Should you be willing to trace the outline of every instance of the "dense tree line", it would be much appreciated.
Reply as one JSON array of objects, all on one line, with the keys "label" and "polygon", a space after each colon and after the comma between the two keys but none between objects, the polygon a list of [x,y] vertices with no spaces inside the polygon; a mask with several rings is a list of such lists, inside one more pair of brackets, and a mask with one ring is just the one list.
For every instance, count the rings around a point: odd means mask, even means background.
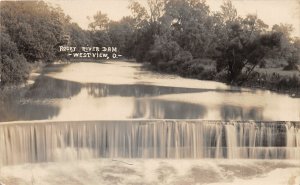
[{"label": "dense tree line", "polygon": [[82,30],[77,24],[70,22],[70,18],[64,14],[62,10],[58,7],[53,7],[42,1],[20,1],[14,2],[10,1],[6,2],[0,1],[0,13],[1,43],[0,47],[1,51],[0,60],[0,81],[2,85],[5,84],[25,82],[28,77],[30,70],[30,63],[33,63],[37,61],[47,62],[51,62],[60,57],[58,52],[58,46],[69,43],[75,45],[84,45],[89,42],[86,31]]},{"label": "dense tree line", "polygon": [[[254,77],[254,69],[258,67],[264,67],[266,62],[266,58],[286,61],[285,70],[298,70],[299,58],[300,51],[299,46],[300,38],[292,38],[291,34],[293,27],[287,24],[281,24],[270,27],[255,15],[248,15],[245,17],[238,16],[237,11],[230,0],[225,0],[219,12],[212,12],[207,4],[202,0],[148,0],[148,7],[143,7],[138,1],[134,1],[128,6],[132,12],[132,16],[124,17],[121,21],[117,22],[109,20],[106,14],[99,12],[93,17],[93,21],[90,25],[93,34],[92,39],[95,44],[109,44],[117,46],[125,57],[134,57],[138,62],[150,62],[151,66],[157,70],[179,74],[185,76],[194,77],[202,79],[210,79],[221,80],[233,84],[240,85]],[[212,66],[207,69],[208,62]]]},{"label": "dense tree line", "polygon": [[[203,79],[203,70],[205,72],[204,77],[210,79],[217,75],[222,76],[221,78],[232,84],[241,84],[248,80],[256,66],[263,66],[264,58],[281,58],[289,62],[285,69],[297,69],[297,64],[299,64],[299,39],[291,37],[292,27],[289,25],[275,25],[271,28],[255,15],[249,15],[244,18],[238,16],[236,10],[230,1],[224,1],[220,12],[211,12],[209,8],[204,1],[198,0],[183,0],[154,1],[148,0],[149,7],[154,7],[157,5],[162,10],[159,17],[153,20],[149,18],[159,14],[152,15],[151,10],[148,14],[139,7],[132,10],[141,17],[145,17],[145,26],[141,27],[141,32],[148,36],[143,35],[141,39],[137,38],[136,43],[149,43],[142,45],[136,45],[136,51],[143,51],[141,52],[136,52],[138,60],[146,61],[150,62],[156,68],[163,71],[179,73],[185,76],[198,75]],[[215,70],[205,71],[204,68],[204,58],[210,58],[216,61]],[[145,12],[146,16],[141,16],[141,12]]]},{"label": "dense tree line", "polygon": [[[220,11],[212,12],[204,0],[147,0],[148,6],[144,7],[137,1],[133,1],[128,5],[133,15],[124,17],[119,21],[111,21],[107,15],[99,11],[90,19],[89,30],[82,30],[78,24],[71,22],[70,17],[66,16],[60,8],[54,8],[43,2],[1,2],[1,42],[8,44],[1,45],[1,62],[0,66],[1,76],[1,83],[25,80],[28,75],[27,64],[38,60],[52,61],[62,56],[57,53],[57,45],[84,46],[88,45],[97,46],[114,46],[118,48],[122,55],[128,58],[134,58],[139,62],[149,62],[154,69],[166,72],[170,72],[185,76],[202,79],[219,80],[234,84],[240,85],[247,81],[253,80],[255,68],[265,66],[266,58],[286,61],[284,68],[288,70],[297,70],[299,65],[300,39],[291,37],[292,26],[287,24],[281,24],[270,27],[255,15],[249,15],[245,17],[240,17],[230,0],[224,0]],[[13,74],[13,69],[27,69],[19,73]],[[9,51],[14,51],[14,55],[8,52],[8,47],[12,47]],[[15,61],[14,65],[6,61]]]}]

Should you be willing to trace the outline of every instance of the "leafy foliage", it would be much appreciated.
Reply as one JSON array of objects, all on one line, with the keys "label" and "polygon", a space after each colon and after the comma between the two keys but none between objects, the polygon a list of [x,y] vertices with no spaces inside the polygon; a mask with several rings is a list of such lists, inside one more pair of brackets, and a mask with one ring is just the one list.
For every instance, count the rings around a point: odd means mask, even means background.
[{"label": "leafy foliage", "polygon": [[70,18],[64,14],[62,10],[58,7],[53,7],[42,1],[19,1],[15,2],[11,1],[1,1],[0,4],[1,48],[1,84],[12,83],[18,83],[23,82],[27,79],[29,72],[29,65],[27,62],[32,63],[38,61],[50,62],[55,60],[58,56],[58,46],[68,43],[78,45],[83,45],[87,40],[86,33],[78,25],[70,23]]},{"label": "leafy foliage", "polygon": [[[296,38],[292,38],[291,33],[293,29],[291,25],[285,24],[275,25],[271,28],[255,15],[248,15],[244,17],[239,17],[235,8],[230,0],[224,0],[219,12],[211,12],[209,7],[204,0],[147,0],[147,7],[142,6],[138,1],[131,1],[128,8],[133,12],[131,16],[124,17],[119,21],[111,21],[104,12],[99,11],[90,19],[89,30],[83,30],[77,23],[72,23],[70,17],[66,16],[60,8],[55,8],[42,1],[16,2],[1,2],[1,27],[6,28],[1,37],[12,50],[7,50],[1,46],[1,62],[0,69],[2,75],[5,68],[7,76],[24,67],[24,73],[16,73],[18,77],[7,77],[3,76],[2,83],[10,78],[14,81],[23,81],[28,73],[25,61],[32,62],[39,60],[52,61],[59,57],[57,50],[58,45],[83,46],[91,45],[100,47],[105,46],[113,46],[118,48],[122,55],[128,58],[134,57],[139,62],[149,62],[155,69],[201,79],[222,79],[229,83],[240,85],[251,79],[255,75],[254,70],[257,66],[265,68],[265,58],[283,59],[287,62],[286,70],[297,70],[299,65],[300,41]],[[11,56],[10,51],[14,51],[15,55]]]},{"label": "leafy foliage", "polygon": [[55,59],[55,46],[63,41],[62,40],[64,33],[63,23],[66,21],[61,9],[48,6],[45,2],[41,1],[27,1],[25,2],[1,2],[1,24],[5,26],[13,42],[15,42],[19,50],[25,57],[29,62],[34,62],[34,61],[42,59],[46,61]]},{"label": "leafy foliage", "polygon": [[[278,46],[280,42],[280,34],[276,33],[277,32],[272,33],[262,34],[254,28],[247,25],[243,29],[239,23],[235,23],[231,25],[229,33],[228,41],[224,43],[219,47],[220,55],[216,57],[217,61],[217,72],[224,70],[228,73],[227,78],[228,82],[240,84],[247,80],[250,74],[256,66],[260,64],[263,60],[268,51],[274,47]],[[254,25],[252,22],[250,25]],[[256,34],[253,32],[257,32]]]},{"label": "leafy foliage", "polygon": [[1,43],[0,48],[0,83],[1,85],[6,84],[18,83],[23,82],[28,78],[29,67],[25,58],[23,55],[18,53],[18,50],[16,44],[12,41],[10,37],[4,30],[4,28],[1,28],[1,32],[0,39]]},{"label": "leafy foliage", "polygon": [[[227,82],[239,85],[246,81],[257,66],[263,66],[265,57],[270,56],[270,53],[280,47],[283,39],[283,35],[286,35],[289,39],[288,32],[283,33],[277,29],[268,32],[268,25],[255,15],[248,15],[244,18],[238,16],[237,12],[230,0],[224,1],[220,12],[210,12],[209,8],[204,1],[198,0],[168,0],[159,2],[148,1],[149,12],[137,2],[133,2],[131,8],[136,21],[137,19],[140,25],[134,28],[137,33],[135,51],[137,61],[147,61],[160,70],[193,76],[200,76],[204,71],[203,64],[195,63],[195,59],[204,58],[214,58],[216,61],[216,71],[209,69],[206,74],[225,73]],[[162,3],[163,10],[158,13],[150,11],[157,3]],[[213,75],[205,75],[209,79],[213,78]],[[191,72],[184,73],[183,70]],[[292,41],[288,39],[288,44]],[[152,20],[151,17],[157,17]]]}]

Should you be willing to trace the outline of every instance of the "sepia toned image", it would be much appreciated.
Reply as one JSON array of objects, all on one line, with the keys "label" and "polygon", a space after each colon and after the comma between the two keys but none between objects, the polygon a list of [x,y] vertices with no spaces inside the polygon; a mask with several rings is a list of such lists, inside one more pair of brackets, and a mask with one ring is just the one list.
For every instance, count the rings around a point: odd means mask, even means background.
[{"label": "sepia toned image", "polygon": [[67,0],[19,1],[1,1],[0,9],[0,185],[211,185],[300,185],[300,0]]}]

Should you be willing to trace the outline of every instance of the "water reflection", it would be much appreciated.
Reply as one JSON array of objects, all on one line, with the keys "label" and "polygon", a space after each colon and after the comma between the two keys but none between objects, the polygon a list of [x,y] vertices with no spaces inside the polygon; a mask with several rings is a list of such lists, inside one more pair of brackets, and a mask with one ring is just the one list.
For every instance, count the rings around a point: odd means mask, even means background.
[{"label": "water reflection", "polygon": [[175,87],[157,86],[153,85],[135,84],[114,85],[106,84],[87,84],[86,87],[88,89],[88,93],[93,96],[96,97],[116,96],[129,97],[138,97],[151,96],[155,96],[167,94],[192,93],[197,92],[205,92],[209,91],[207,89],[185,88]]},{"label": "water reflection", "polygon": [[59,80],[44,76],[40,76],[35,82],[29,90],[25,95],[25,98],[34,99],[47,99],[66,98],[70,98],[76,95],[78,95],[82,87],[83,86],[79,83],[63,80]]},{"label": "water reflection", "polygon": [[51,119],[59,114],[60,109],[58,106],[43,104],[37,104],[33,102],[23,104],[20,102],[10,101],[8,102],[4,102],[0,103],[0,122],[7,121],[29,120],[38,120]]},{"label": "water reflection", "polygon": [[[235,88],[211,89],[212,85],[208,85],[202,88],[198,85],[188,84],[184,84],[190,88],[174,86],[158,85],[152,83],[120,84],[88,83],[83,83],[53,78],[48,76],[49,73],[56,73],[61,74],[66,65],[51,65],[46,67],[44,73],[38,77],[33,85],[28,89],[14,92],[0,101],[0,121],[33,120],[43,120],[47,119],[58,120],[80,120],[123,119],[198,119],[221,120],[289,120],[297,120],[297,110],[299,115],[298,104],[299,100],[275,94],[270,94],[263,91],[254,92],[244,91]],[[122,66],[122,70],[127,67]],[[158,81],[160,77],[155,77]],[[280,104],[282,107],[275,106]]]},{"label": "water reflection", "polygon": [[239,106],[227,105],[223,105],[220,107],[221,115],[222,119],[225,120],[263,120],[263,109],[260,107],[253,107],[249,109],[243,108]]},{"label": "water reflection", "polygon": [[[83,84],[76,82],[51,78],[52,77],[42,76],[37,79],[33,85],[25,95],[26,98],[39,99],[45,99],[66,98],[70,98],[79,94],[82,88],[87,89],[89,95],[95,97],[95,98],[100,97],[116,96],[127,97],[136,97],[155,96],[168,94],[191,93],[200,92],[204,92],[213,91],[208,89],[190,88],[171,87],[151,85],[139,84],[125,84],[117,85],[113,84],[91,83]],[[212,90],[215,91],[226,91],[224,90]],[[237,92],[236,90],[232,92]]]},{"label": "water reflection", "polygon": [[135,103],[132,118],[144,118],[165,119],[181,119],[185,118],[192,119],[199,119],[204,118],[207,112],[207,110],[204,106],[197,104],[186,103],[173,101],[157,100],[137,100]]}]

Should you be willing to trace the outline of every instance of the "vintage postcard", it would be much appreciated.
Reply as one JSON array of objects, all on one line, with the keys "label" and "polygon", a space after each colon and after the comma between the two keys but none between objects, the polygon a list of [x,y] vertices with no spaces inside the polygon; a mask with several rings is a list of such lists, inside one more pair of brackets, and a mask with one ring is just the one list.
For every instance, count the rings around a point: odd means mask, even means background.
[{"label": "vintage postcard", "polygon": [[211,185],[300,185],[300,0],[52,0],[30,1],[1,1],[0,6],[0,185]]}]

